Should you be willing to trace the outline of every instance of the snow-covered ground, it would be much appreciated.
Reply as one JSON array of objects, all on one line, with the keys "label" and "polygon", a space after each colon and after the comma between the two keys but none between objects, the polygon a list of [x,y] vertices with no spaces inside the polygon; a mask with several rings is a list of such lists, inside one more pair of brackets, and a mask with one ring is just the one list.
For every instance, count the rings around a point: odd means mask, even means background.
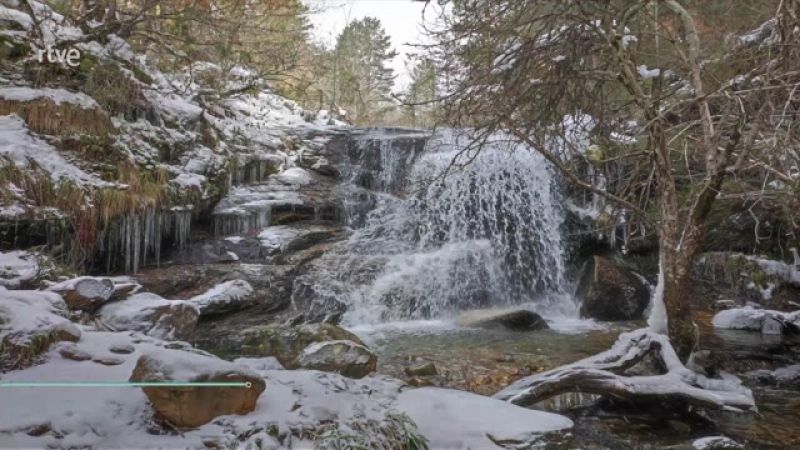
[{"label": "snow-covered ground", "polygon": [[[311,443],[299,438],[303,430],[318,429],[323,423],[334,421],[344,425],[351,421],[383,420],[388,412],[404,412],[414,421],[433,449],[448,448],[500,448],[491,441],[530,441],[542,433],[570,428],[573,422],[561,416],[522,408],[500,401],[464,392],[432,388],[410,389],[397,380],[377,375],[355,380],[324,372],[276,370],[274,362],[249,359],[237,360],[244,370],[255,370],[265,379],[267,387],[251,414],[223,416],[202,427],[181,433],[165,432],[156,424],[145,394],[137,387],[108,386],[100,387],[0,387],[0,403],[14,408],[0,408],[0,439],[5,447],[18,448],[70,447],[137,448],[197,448],[212,440],[224,447],[246,447],[260,441],[262,448],[311,448]],[[127,382],[139,356],[146,354],[179,364],[186,359],[207,361],[214,357],[135,332],[103,332],[83,327],[82,339],[77,344],[60,344],[47,353],[45,364],[0,375],[0,383],[35,382]],[[61,356],[59,349],[67,345],[90,355],[91,359],[83,361],[68,360]],[[210,369],[185,364],[175,370],[189,379],[194,371]],[[122,363],[110,366],[94,362],[106,358],[118,358]],[[112,353],[110,348],[133,348],[129,354]]]}]

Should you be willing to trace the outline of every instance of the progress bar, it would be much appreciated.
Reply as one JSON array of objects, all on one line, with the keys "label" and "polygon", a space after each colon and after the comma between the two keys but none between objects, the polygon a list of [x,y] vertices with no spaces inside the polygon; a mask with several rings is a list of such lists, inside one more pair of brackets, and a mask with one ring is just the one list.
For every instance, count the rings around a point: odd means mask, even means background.
[{"label": "progress bar", "polygon": [[184,382],[178,381],[156,382],[115,382],[111,381],[89,382],[36,382],[14,381],[0,381],[0,388],[95,388],[118,387],[226,387],[251,388],[252,384],[249,382]]}]

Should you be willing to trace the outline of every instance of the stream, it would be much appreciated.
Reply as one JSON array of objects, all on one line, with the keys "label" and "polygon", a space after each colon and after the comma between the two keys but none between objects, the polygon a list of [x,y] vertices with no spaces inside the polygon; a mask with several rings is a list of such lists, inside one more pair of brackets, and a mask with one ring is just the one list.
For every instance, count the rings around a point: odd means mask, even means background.
[{"label": "stream", "polygon": [[[478,154],[471,149],[468,134],[447,130],[432,135],[410,130],[360,130],[333,141],[314,162],[331,166],[338,182],[306,176],[299,169],[281,183],[266,181],[238,188],[215,210],[218,252],[234,251],[245,265],[235,273],[282,293],[261,306],[200,324],[196,344],[213,352],[219,339],[245,327],[272,323],[334,321],[359,336],[378,356],[378,373],[406,380],[411,385],[451,387],[490,396],[519,378],[594,355],[610,347],[620,333],[645,326],[641,321],[609,323],[580,319],[574,292],[576,266],[571,263],[563,193],[560,183],[539,155],[494,136]],[[781,390],[744,377],[756,396],[760,413],[748,416],[683,414],[668,405],[656,412],[628,407],[613,407],[588,395],[561,396],[539,407],[568,415],[577,423],[567,441],[551,441],[547,448],[677,448],[697,438],[722,434],[746,443],[748,448],[797,448],[800,444],[800,394],[795,390]],[[455,321],[462,312],[482,308],[532,309],[546,319],[550,329],[529,332],[459,327]],[[734,362],[741,352],[771,347],[747,332],[719,333],[711,327],[709,314],[699,317],[704,345]],[[409,375],[407,368],[425,363],[435,364],[436,376]],[[729,371],[739,373],[776,366],[738,366]],[[216,267],[222,272],[233,270],[224,265]],[[223,356],[235,357],[228,347]]]}]

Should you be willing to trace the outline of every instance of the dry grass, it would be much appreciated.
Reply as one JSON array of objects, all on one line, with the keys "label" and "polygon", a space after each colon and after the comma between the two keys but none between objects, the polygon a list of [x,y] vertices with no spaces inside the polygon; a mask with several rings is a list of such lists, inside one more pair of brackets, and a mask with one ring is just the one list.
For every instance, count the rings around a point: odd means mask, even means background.
[{"label": "dry grass", "polygon": [[30,101],[19,102],[0,99],[0,115],[16,114],[23,118],[31,130],[37,133],[59,136],[74,134],[80,134],[103,135],[115,133],[114,127],[106,113],[99,109],[85,108],[67,103],[58,104],[49,99],[42,98]]},{"label": "dry grass", "polygon": [[125,164],[118,167],[114,180],[119,184],[120,188],[85,188],[68,181],[55,182],[45,173],[34,168],[21,169],[10,163],[0,167],[0,201],[7,204],[12,203],[17,195],[9,188],[13,184],[28,203],[38,210],[45,208],[54,208],[67,216],[72,239],[69,244],[70,263],[77,266],[91,262],[97,250],[98,240],[102,230],[112,226],[115,220],[132,215],[169,205],[172,200],[168,174],[164,170],[142,171],[132,164]]}]

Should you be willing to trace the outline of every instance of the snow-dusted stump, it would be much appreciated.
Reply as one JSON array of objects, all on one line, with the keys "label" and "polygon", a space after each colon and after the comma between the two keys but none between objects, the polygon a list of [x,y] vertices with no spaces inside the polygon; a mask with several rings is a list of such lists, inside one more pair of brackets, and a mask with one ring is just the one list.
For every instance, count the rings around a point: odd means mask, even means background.
[{"label": "snow-dusted stump", "polygon": [[[572,364],[521,379],[495,395],[499,399],[523,406],[528,406],[563,393],[589,393],[633,401],[676,399],[689,404],[708,409],[751,410],[756,407],[751,391],[742,385],[737,378],[730,376],[720,379],[711,379],[687,369],[680,361],[666,336],[644,329],[622,334],[610,350]],[[630,376],[625,373],[647,357],[655,359],[665,370],[663,374],[644,376]]]},{"label": "snow-dusted stump", "polygon": [[731,309],[721,311],[714,316],[712,322],[715,328],[756,331],[760,331],[765,334],[779,334],[787,332],[797,332],[800,328],[800,311],[785,313],[780,311],[756,309],[748,306],[743,308]]}]

